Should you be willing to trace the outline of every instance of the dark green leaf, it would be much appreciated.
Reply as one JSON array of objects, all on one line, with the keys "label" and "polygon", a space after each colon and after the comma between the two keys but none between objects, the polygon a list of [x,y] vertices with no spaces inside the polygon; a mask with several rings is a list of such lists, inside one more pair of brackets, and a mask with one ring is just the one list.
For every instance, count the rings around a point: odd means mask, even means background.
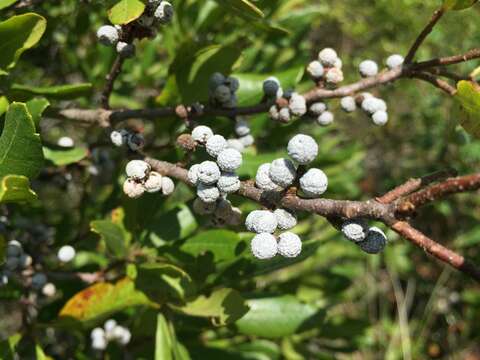
[{"label": "dark green leaf", "polygon": [[99,220],[90,222],[91,230],[100,235],[102,239],[105,243],[109,252],[117,257],[124,257],[126,254],[126,237],[125,230],[120,226],[108,220]]},{"label": "dark green leaf", "polygon": [[92,84],[88,83],[83,83],[79,84],[74,84],[53,86],[41,87],[36,87],[25,85],[17,84],[13,84],[10,90],[12,98],[23,100],[28,99],[34,96],[40,95],[45,96],[49,98],[56,99],[64,99],[64,100],[77,98],[83,96],[89,95],[92,90]]},{"label": "dark green leaf", "polygon": [[215,262],[225,260],[230,260],[240,255],[242,248],[241,246],[242,242],[237,233],[226,230],[209,230],[187,239],[180,249],[185,252],[195,256],[209,252],[213,253]]},{"label": "dark green leaf", "polygon": [[27,108],[36,126],[37,127],[38,127],[41,119],[41,116],[45,110],[50,104],[48,100],[44,98],[34,98],[26,103]]}]

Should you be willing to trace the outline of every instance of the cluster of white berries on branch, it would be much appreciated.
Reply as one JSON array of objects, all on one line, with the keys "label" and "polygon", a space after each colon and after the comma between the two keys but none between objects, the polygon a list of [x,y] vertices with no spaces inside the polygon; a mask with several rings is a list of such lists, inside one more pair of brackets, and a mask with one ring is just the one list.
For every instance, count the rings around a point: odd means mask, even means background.
[{"label": "cluster of white berries on branch", "polygon": [[230,76],[225,76],[219,72],[215,72],[210,78],[209,83],[209,93],[210,101],[213,105],[217,107],[231,109],[237,107],[237,99],[236,92],[238,91],[240,84],[238,79]]},{"label": "cluster of white berries on branch", "polygon": [[149,164],[141,160],[131,160],[126,167],[127,178],[123,186],[123,190],[126,195],[131,198],[138,198],[146,192],[151,193],[161,192],[165,196],[171,195],[175,191],[175,186],[173,180],[167,176],[163,176],[159,173],[152,170]]},{"label": "cluster of white berries on branch", "polygon": [[121,345],[125,346],[130,342],[131,338],[131,333],[129,329],[125,327],[120,325],[113,319],[108,319],[105,323],[103,327],[98,327],[93,329],[90,334],[91,340],[91,345],[93,349],[101,351],[107,349],[108,343],[114,341]]},{"label": "cluster of white berries on branch", "polygon": [[[307,106],[306,99],[301,95],[292,91],[283,91],[278,80],[278,79],[271,77],[264,81],[263,86],[265,96],[275,98],[277,99],[276,103],[269,108],[269,115],[271,119],[283,123],[288,123],[295,117],[301,117],[307,113]],[[271,95],[275,92],[274,96]]]},{"label": "cluster of white berries on branch", "polygon": [[97,36],[98,40],[102,45],[109,46],[114,46],[118,54],[126,58],[131,57],[135,55],[135,44],[127,42],[122,26],[116,25],[102,25],[97,31]]},{"label": "cluster of white berries on branch", "polygon": [[154,33],[155,28],[159,25],[165,25],[171,22],[173,18],[174,14],[174,9],[171,3],[167,1],[163,0],[148,0],[147,6],[146,6],[144,14],[137,20],[137,23],[143,27],[151,29]]},{"label": "cluster of white berries on branch", "polygon": [[206,160],[201,163],[192,165],[188,172],[188,179],[191,184],[197,187],[197,198],[194,203],[194,210],[201,215],[214,214],[214,223],[220,225],[224,223],[232,225],[238,225],[241,214],[240,210],[231,206],[230,202],[226,200],[228,194],[234,193],[239,190],[241,183],[236,171],[242,165],[243,159],[241,152],[233,147],[229,146],[229,142],[222,136],[214,133],[208,126],[196,126],[192,132],[192,137],[197,144],[205,146],[206,152],[216,161]]},{"label": "cluster of white berries on branch", "polygon": [[369,254],[377,254],[384,250],[388,240],[384,232],[379,227],[368,227],[368,225],[365,221],[356,219],[354,220],[348,220],[343,223],[341,229],[342,232],[345,237],[360,247],[365,252]]},{"label": "cluster of white berries on branch", "polygon": [[132,151],[137,151],[143,148],[145,144],[145,140],[142,134],[135,132],[131,132],[125,129],[121,129],[119,130],[115,130],[110,133],[110,139],[113,144],[118,147],[126,146]]}]

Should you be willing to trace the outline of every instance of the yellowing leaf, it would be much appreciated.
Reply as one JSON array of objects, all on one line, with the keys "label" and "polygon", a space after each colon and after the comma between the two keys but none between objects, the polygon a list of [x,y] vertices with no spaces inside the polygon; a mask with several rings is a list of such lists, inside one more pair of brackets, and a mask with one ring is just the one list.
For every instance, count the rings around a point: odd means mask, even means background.
[{"label": "yellowing leaf", "polygon": [[23,176],[15,175],[7,175],[2,178],[0,184],[0,203],[5,202],[30,202],[36,200],[37,196],[34,191],[30,189],[30,183],[27,177]]},{"label": "yellowing leaf", "polygon": [[121,0],[109,10],[108,15],[110,21],[114,24],[122,25],[123,24],[127,24],[135,20],[141,16],[145,9],[145,5],[142,1],[138,0]]},{"label": "yellowing leaf", "polygon": [[461,104],[464,111],[460,123],[467,132],[473,136],[480,138],[480,87],[476,84],[470,81],[462,80],[457,85],[457,92],[455,96],[456,98]]}]

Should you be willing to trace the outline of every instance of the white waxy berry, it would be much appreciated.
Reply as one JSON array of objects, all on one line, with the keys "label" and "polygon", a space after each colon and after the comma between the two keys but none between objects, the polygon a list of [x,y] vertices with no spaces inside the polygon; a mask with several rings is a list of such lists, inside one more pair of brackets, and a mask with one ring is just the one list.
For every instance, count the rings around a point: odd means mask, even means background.
[{"label": "white waxy berry", "polygon": [[283,158],[272,161],[269,171],[269,176],[272,181],[283,188],[290,186],[294,181],[296,177],[296,170],[295,166],[291,160]]},{"label": "white waxy berry", "polygon": [[232,96],[232,94],[231,90],[228,86],[224,85],[220,85],[215,89],[214,94],[215,99],[222,104],[229,102]]},{"label": "white waxy berry", "polygon": [[122,326],[118,325],[113,329],[112,334],[112,336],[118,343],[122,345],[126,345],[130,342],[131,338],[131,332],[126,328]]},{"label": "white waxy berry", "polygon": [[318,61],[313,61],[311,62],[310,62],[307,68],[307,71],[310,76],[315,80],[320,79],[323,77],[325,71],[323,65]]},{"label": "white waxy berry", "polygon": [[242,142],[238,139],[229,139],[228,138],[227,143],[228,148],[233,149],[234,149],[240,152],[244,151],[245,147]]},{"label": "white waxy berry", "polygon": [[206,203],[201,200],[200,198],[196,198],[193,203],[193,211],[198,214],[201,215],[205,215],[212,214],[215,212],[216,208],[216,203],[214,202],[210,203]]},{"label": "white waxy berry", "polygon": [[261,260],[273,258],[277,254],[278,250],[278,245],[276,239],[272,234],[266,233],[262,233],[256,235],[251,242],[251,250],[254,257]]},{"label": "white waxy berry", "polygon": [[404,57],[398,54],[396,54],[389,56],[386,60],[386,64],[389,69],[393,69],[402,66],[404,62]]},{"label": "white waxy berry", "polygon": [[217,201],[217,200],[220,196],[220,192],[216,185],[208,185],[201,183],[199,183],[197,187],[197,195],[203,202],[208,203],[213,203]]},{"label": "white waxy berry", "polygon": [[47,282],[47,278],[45,274],[41,273],[37,273],[33,275],[31,280],[32,282],[32,287],[35,289],[40,290]]},{"label": "white waxy berry", "polygon": [[226,149],[219,153],[217,159],[217,163],[221,170],[227,172],[232,172],[236,170],[241,166],[243,161],[242,155],[239,151],[230,148],[226,148]]},{"label": "white waxy berry", "polygon": [[378,66],[376,62],[371,60],[363,60],[359,65],[359,71],[362,77],[371,77],[377,75],[379,70]]},{"label": "white waxy berry", "polygon": [[126,164],[126,172],[127,176],[136,180],[144,180],[148,175],[151,169],[150,165],[144,161],[140,160],[132,160]]},{"label": "white waxy berry", "polygon": [[221,173],[220,169],[216,163],[212,161],[205,161],[200,164],[200,165],[198,169],[198,180],[202,183],[207,185],[211,185],[216,183],[220,177]]},{"label": "white waxy berry", "polygon": [[105,332],[103,328],[99,327],[97,327],[92,330],[90,334],[91,339],[105,337]]},{"label": "white waxy berry", "polygon": [[343,63],[341,59],[339,58],[337,58],[336,63],[335,61],[334,67],[338,69],[342,69],[343,67]]},{"label": "white waxy berry", "polygon": [[128,131],[127,131],[123,129],[121,130],[115,130],[111,132],[110,137],[111,141],[115,146],[120,147],[126,144],[128,136]]},{"label": "white waxy berry", "polygon": [[310,168],[300,179],[300,187],[304,194],[308,197],[313,198],[318,197],[326,191],[328,187],[328,179],[326,175],[322,170],[314,168]]},{"label": "white waxy berry", "polygon": [[310,109],[309,109],[312,114],[315,115],[319,116],[320,115],[325,111],[327,110],[327,106],[325,103],[321,102],[317,102],[310,105]]},{"label": "white waxy berry", "polygon": [[349,240],[357,243],[364,240],[367,234],[367,229],[366,225],[364,221],[356,220],[348,220],[342,224],[341,230],[345,237]]},{"label": "white waxy berry", "polygon": [[187,174],[188,179],[191,184],[195,186],[198,184],[198,173],[200,166],[200,164],[195,164],[191,166]]},{"label": "white waxy berry", "polygon": [[191,134],[193,139],[199,143],[204,144],[206,143],[209,138],[213,136],[213,132],[210,127],[201,125],[194,128]]},{"label": "white waxy berry", "polygon": [[144,185],[145,190],[149,193],[154,193],[160,191],[162,188],[162,175],[157,172],[152,171],[143,185]]},{"label": "white waxy berry", "polygon": [[283,230],[288,230],[296,226],[297,224],[297,218],[295,214],[291,212],[284,209],[276,209],[274,212],[275,217],[276,215],[278,226],[277,224],[278,229]]},{"label": "white waxy berry", "polygon": [[388,113],[385,111],[380,111],[382,110],[375,112],[372,116],[372,120],[374,124],[380,126],[384,126],[388,121]]},{"label": "white waxy berry", "polygon": [[213,135],[207,140],[206,145],[206,150],[209,155],[215,158],[217,157],[220,152],[227,148],[227,142],[225,138],[223,136],[219,135]]},{"label": "white waxy berry", "polygon": [[53,297],[56,293],[56,286],[52,283],[46,283],[42,288],[42,294],[47,297]]},{"label": "white waxy berry", "polygon": [[107,348],[108,343],[105,337],[100,337],[92,339],[92,348],[95,350],[103,351],[104,350]]},{"label": "white waxy berry", "polygon": [[307,111],[307,106],[305,97],[297,93],[293,93],[289,101],[289,109],[292,114],[296,116],[303,116]]},{"label": "white waxy berry", "polygon": [[97,31],[97,37],[100,43],[107,46],[114,45],[118,42],[119,38],[119,33],[117,29],[113,26],[107,25],[105,25],[100,27]]},{"label": "white waxy berry", "polygon": [[281,109],[280,110],[278,114],[278,121],[283,122],[281,123],[286,123],[290,122],[291,118],[291,116],[290,109],[286,107]]},{"label": "white waxy berry", "polygon": [[171,195],[174,191],[175,189],[175,185],[172,179],[168,177],[164,176],[162,178],[162,187],[161,187],[163,196],[164,195],[167,196]]},{"label": "white waxy berry", "polygon": [[370,114],[373,114],[378,111],[387,111],[387,107],[386,102],[378,98],[372,97],[368,97],[370,98],[366,98],[363,100],[361,105],[363,110]]},{"label": "white waxy berry", "polygon": [[338,56],[335,50],[331,48],[326,48],[322,50],[321,50],[318,56],[319,57],[319,61],[321,62],[323,66],[329,67],[333,67],[337,61],[338,57]]},{"label": "white waxy berry", "polygon": [[241,118],[237,118],[236,122],[235,123],[235,132],[239,137],[248,135],[250,132],[250,128],[249,124],[245,119]]},{"label": "white waxy berry", "polygon": [[71,246],[70,245],[66,245],[64,246],[63,246],[58,250],[57,257],[61,262],[66,263],[70,262],[71,261],[75,258],[76,253],[75,249]]},{"label": "white waxy berry", "polygon": [[272,105],[269,110],[269,115],[272,120],[274,120],[278,121],[279,119],[279,110],[277,106],[276,105]]},{"label": "white waxy berry", "polygon": [[263,90],[264,94],[268,97],[276,97],[279,90],[281,86],[279,80],[275,77],[268,77],[263,83]]},{"label": "white waxy berry", "polygon": [[253,136],[251,135],[245,135],[247,136],[243,136],[238,139],[243,145],[244,147],[248,147],[254,144],[255,140]]},{"label": "white waxy berry", "polygon": [[252,232],[259,233],[274,233],[276,229],[278,224],[276,216],[270,211],[264,210],[254,210],[247,216],[245,224],[247,229]]},{"label": "white waxy berry", "polygon": [[32,265],[33,261],[33,260],[31,256],[26,254],[22,254],[19,258],[19,266],[24,269]]},{"label": "white waxy berry", "polygon": [[122,41],[119,41],[116,46],[116,50],[118,54],[125,58],[133,57],[135,54],[135,46],[134,44],[130,44]]},{"label": "white waxy berry", "polygon": [[9,257],[16,257],[20,256],[23,252],[23,249],[21,243],[16,240],[12,240],[8,242],[6,250],[6,255]]},{"label": "white waxy berry", "polygon": [[302,248],[302,244],[301,240],[299,236],[291,232],[286,232],[279,235],[278,248],[278,253],[283,256],[289,258],[294,258],[298,256],[301,252]]},{"label": "white waxy berry", "polygon": [[365,240],[358,242],[359,247],[365,252],[371,254],[377,254],[381,252],[385,247],[387,243],[387,238],[385,234],[382,230],[377,227],[371,227],[368,231]]},{"label": "white waxy berry", "polygon": [[9,281],[9,276],[4,273],[0,273],[0,287],[7,285]]},{"label": "white waxy berry", "polygon": [[337,84],[341,83],[344,79],[344,75],[342,70],[338,68],[334,67],[328,70],[325,77],[326,82],[332,84]]},{"label": "white waxy berry", "polygon": [[293,160],[302,165],[305,165],[311,162],[317,157],[318,153],[318,146],[315,140],[310,136],[302,134],[297,134],[288,142],[287,149],[288,154]]},{"label": "white waxy berry", "polygon": [[374,97],[373,94],[372,94],[368,92],[363,92],[360,94],[361,98],[362,96],[364,100],[368,98],[372,98]]},{"label": "white waxy berry", "polygon": [[259,167],[256,174],[255,183],[258,188],[262,190],[271,191],[277,191],[281,190],[281,187],[274,183],[271,179],[269,174],[271,165],[270,163],[266,163],[259,166]]},{"label": "white waxy berry", "polygon": [[140,183],[131,178],[127,178],[123,185],[123,190],[126,195],[131,198],[134,199],[138,198],[143,195],[145,191],[145,187]]},{"label": "white waxy berry", "polygon": [[327,126],[333,123],[334,119],[334,115],[333,113],[329,111],[326,111],[321,114],[321,115],[317,117],[317,123],[322,126]]},{"label": "white waxy berry", "polygon": [[142,134],[137,133],[127,134],[127,144],[130,150],[135,151],[137,151],[141,149],[145,144],[145,140]]},{"label": "white waxy berry", "polygon": [[240,189],[241,182],[240,182],[239,178],[236,174],[232,173],[222,173],[222,174],[217,183],[217,186],[220,192],[226,194],[234,193]]},{"label": "white waxy berry", "polygon": [[354,97],[350,96],[345,96],[347,97],[343,97],[340,102],[341,106],[342,109],[346,112],[350,113],[355,111],[357,107],[356,102]]},{"label": "white waxy berry", "polygon": [[113,335],[113,331],[117,324],[116,320],[112,319],[108,319],[104,324],[104,327],[107,337],[111,337]]},{"label": "white waxy berry", "polygon": [[154,17],[161,25],[171,22],[172,19],[174,14],[174,9],[172,5],[172,4],[167,1],[162,1],[155,11],[154,13]]},{"label": "white waxy berry", "polygon": [[71,137],[65,136],[60,138],[59,138],[57,142],[57,145],[64,148],[70,148],[75,146],[74,141]]}]

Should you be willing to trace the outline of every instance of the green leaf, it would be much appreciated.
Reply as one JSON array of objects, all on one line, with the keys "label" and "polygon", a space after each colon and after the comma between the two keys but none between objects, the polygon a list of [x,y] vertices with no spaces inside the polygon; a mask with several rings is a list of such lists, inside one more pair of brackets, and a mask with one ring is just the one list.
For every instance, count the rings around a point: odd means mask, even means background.
[{"label": "green leaf", "polygon": [[202,295],[182,307],[174,308],[178,311],[184,314],[199,317],[206,317],[211,319],[216,325],[225,325],[235,322],[247,313],[249,309],[239,292],[233,289],[225,288],[213,291],[209,297]]},{"label": "green leaf", "polygon": [[139,290],[143,291],[151,300],[160,303],[168,301],[182,301],[193,293],[194,289],[194,285],[189,275],[181,269],[173,265],[167,264],[145,264],[137,267],[137,276],[135,280],[136,286]]},{"label": "green leaf", "polygon": [[480,138],[480,87],[476,84],[470,81],[460,81],[457,85],[457,92],[455,97],[461,104],[464,111],[460,120],[461,126],[471,135],[477,138]]},{"label": "green leaf", "polygon": [[161,213],[160,216],[154,218],[147,226],[148,230],[151,231],[150,238],[152,242],[155,246],[163,246],[165,241],[171,241],[183,239],[192,234],[197,229],[198,225],[194,216],[188,206],[182,204],[175,208],[165,213],[166,212]]},{"label": "green leaf", "polygon": [[22,175],[32,178],[36,176],[40,170],[43,164],[43,153],[39,134],[35,133],[35,126],[25,104],[21,103],[12,103],[9,107],[6,116],[4,129],[0,139],[0,177],[11,174]]},{"label": "green leaf", "polygon": [[139,0],[121,0],[111,8],[108,12],[108,17],[111,23],[120,25],[127,24],[135,20],[140,17],[143,13],[145,8],[145,4]]},{"label": "green leaf", "polygon": [[156,306],[141,292],[135,289],[134,282],[127,277],[113,284],[107,283],[98,283],[81,291],[68,300],[58,315],[64,319],[72,318],[84,322],[95,322],[105,318],[114,313],[129,307],[142,305],[151,306]]},{"label": "green leaf", "polygon": [[50,104],[48,100],[44,98],[34,98],[26,103],[27,108],[36,126],[37,127],[38,127],[41,119],[41,116],[45,110]]},{"label": "green leaf", "polygon": [[156,343],[155,346],[155,360],[173,360],[173,340],[170,331],[168,323],[163,314],[159,313],[157,317]]},{"label": "green leaf", "polygon": [[0,179],[0,203],[13,202],[31,202],[37,199],[37,196],[34,191],[30,189],[30,183],[28,178],[24,176],[14,175],[7,175]]},{"label": "green leaf", "polygon": [[81,83],[79,84],[74,84],[51,86],[41,87],[37,87],[19,84],[13,84],[10,90],[11,94],[10,97],[21,100],[25,100],[37,95],[45,96],[49,98],[63,100],[72,99],[88,95],[90,94],[93,88],[91,83]]},{"label": "green leaf", "polygon": [[127,252],[126,236],[125,231],[122,227],[114,223],[109,220],[98,220],[90,222],[91,231],[95,232],[101,236],[101,240],[105,242],[108,251],[112,254],[117,257],[124,257]]},{"label": "green leaf", "polygon": [[315,326],[319,326],[321,323],[320,319],[323,319],[323,312],[314,306],[302,303],[293,296],[287,295],[285,296],[247,300],[247,304],[250,308],[249,312],[235,323],[240,333],[244,334],[270,338],[277,338],[291,335]]},{"label": "green leaf", "polygon": [[180,249],[185,252],[195,256],[209,252],[211,252],[214,256],[214,260],[217,262],[225,260],[230,260],[238,256],[243,249],[241,246],[243,243],[237,233],[226,230],[210,230],[202,232],[199,234],[187,239]]},{"label": "green leaf", "polygon": [[244,18],[256,20],[263,19],[264,15],[262,11],[251,2],[247,0],[216,0],[218,4],[222,6],[227,8],[235,14]]},{"label": "green leaf", "polygon": [[46,356],[45,352],[43,350],[40,345],[36,344],[35,347],[36,360],[48,360],[52,358]]},{"label": "green leaf", "polygon": [[4,114],[7,110],[9,105],[9,103],[8,99],[4,96],[0,96],[0,116]]},{"label": "green leaf", "polygon": [[476,3],[479,1],[477,0],[444,0],[443,7],[446,10],[462,10],[471,7]]},{"label": "green leaf", "polygon": [[43,152],[45,159],[51,161],[54,165],[58,166],[62,166],[71,164],[76,163],[85,158],[88,154],[88,148],[79,147],[68,149],[55,149],[43,147]]},{"label": "green leaf", "polygon": [[0,10],[9,6],[13,4],[19,0],[0,0]]},{"label": "green leaf", "polygon": [[6,70],[14,67],[19,58],[24,51],[36,45],[43,35],[46,28],[46,21],[44,17],[34,13],[27,13],[18,16],[14,16],[0,23],[0,39],[3,39],[0,43],[0,70]]}]

